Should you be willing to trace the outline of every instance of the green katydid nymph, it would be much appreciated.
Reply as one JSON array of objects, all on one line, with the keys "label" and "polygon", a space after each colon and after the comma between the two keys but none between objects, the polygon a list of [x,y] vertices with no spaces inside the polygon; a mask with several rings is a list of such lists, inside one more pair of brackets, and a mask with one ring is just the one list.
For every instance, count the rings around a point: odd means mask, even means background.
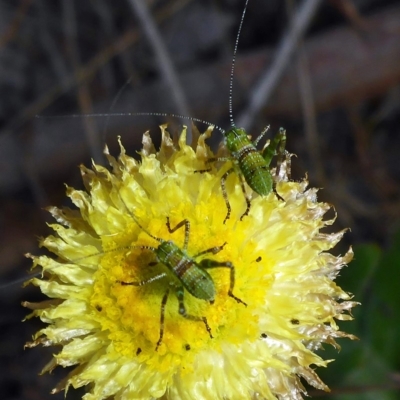
[{"label": "green katydid nymph", "polygon": [[216,254],[222,250],[226,244],[226,242],[220,246],[213,247],[205,250],[193,256],[188,255],[187,248],[189,242],[190,230],[190,223],[186,218],[171,229],[169,216],[166,223],[169,232],[172,233],[184,226],[185,228],[185,236],[183,249],[170,240],[164,240],[153,235],[144,228],[133,214],[130,213],[137,225],[149,236],[159,243],[158,247],[146,246],[130,246],[126,249],[132,249],[137,248],[153,252],[156,260],[149,265],[163,264],[166,268],[165,271],[146,280],[132,282],[118,281],[117,283],[127,286],[141,286],[146,285],[161,279],[168,281],[166,290],[161,301],[160,326],[160,331],[159,338],[156,345],[156,352],[161,344],[164,336],[165,310],[171,288],[173,290],[178,300],[178,310],[180,315],[185,318],[190,320],[203,322],[211,339],[213,334],[205,316],[196,316],[188,313],[185,306],[184,297],[185,290],[195,298],[213,303],[215,299],[216,290],[213,279],[206,270],[216,268],[228,268],[230,271],[230,283],[228,292],[228,296],[247,307],[247,304],[233,294],[235,279],[235,269],[232,263],[228,261],[222,262],[206,258],[198,262],[195,259],[205,254]]}]

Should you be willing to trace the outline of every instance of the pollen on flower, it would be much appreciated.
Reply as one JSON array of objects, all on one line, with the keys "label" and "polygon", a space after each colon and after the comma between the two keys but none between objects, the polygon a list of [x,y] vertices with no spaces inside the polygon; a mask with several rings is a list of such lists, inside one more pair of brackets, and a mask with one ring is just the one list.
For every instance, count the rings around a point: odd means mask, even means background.
[{"label": "pollen on flower", "polygon": [[252,192],[249,214],[240,219],[247,207],[237,175],[231,174],[225,185],[232,211],[226,222],[226,203],[221,191],[221,178],[231,165],[229,161],[219,168],[206,162],[214,156],[205,143],[212,129],[199,136],[193,147],[186,144],[186,131],[182,131],[176,148],[163,125],[161,149],[156,153],[149,134],[144,135],[140,162],[128,156],[120,142],[121,154],[117,160],[105,150],[111,169],[94,164],[91,169],[81,166],[86,192],[68,188],[66,193],[78,210],[49,208],[57,223],[51,225],[56,234],[42,240],[40,244],[55,254],[55,258],[44,256],[32,257],[34,266],[42,266],[44,277],[30,280],[53,300],[40,304],[24,303],[48,325],[36,334],[29,348],[38,345],[61,345],[62,349],[43,370],[48,372],[57,365],[77,367],[55,391],[91,385],[84,399],[105,399],[111,396],[127,399],[253,399],[300,398],[306,392],[300,382],[301,378],[319,389],[328,390],[313,370],[315,366],[326,366],[327,362],[314,352],[325,342],[337,346],[335,338],[353,336],[340,332],[335,320],[352,319],[348,313],[355,304],[349,295],[333,282],[340,269],[352,259],[352,250],[340,258],[328,253],[345,233],[325,234],[319,231],[334,221],[322,219],[331,206],[316,201],[316,190],[307,188],[307,181],[291,182],[288,175],[290,155],[277,173],[277,192],[262,197]]}]

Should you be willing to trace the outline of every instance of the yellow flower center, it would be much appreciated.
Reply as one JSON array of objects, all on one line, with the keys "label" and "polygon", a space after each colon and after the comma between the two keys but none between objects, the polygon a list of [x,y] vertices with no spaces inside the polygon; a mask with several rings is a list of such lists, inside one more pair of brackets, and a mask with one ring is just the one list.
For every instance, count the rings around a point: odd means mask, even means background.
[{"label": "yellow flower center", "polygon": [[[259,339],[258,314],[253,311],[264,307],[266,287],[271,278],[267,250],[258,247],[256,241],[250,238],[245,229],[248,224],[255,226],[253,215],[240,222],[238,217],[241,210],[235,210],[232,218],[223,224],[226,206],[222,197],[210,195],[208,202],[195,205],[189,201],[181,202],[167,212],[163,210],[153,210],[149,213],[139,210],[127,212],[125,229],[117,234],[104,238],[103,245],[105,252],[101,259],[99,269],[96,274],[91,304],[98,313],[98,319],[113,341],[116,351],[124,355],[135,356],[151,363],[166,355],[176,358],[175,362],[183,365],[190,364],[194,354],[203,349],[221,351],[221,343],[238,344]],[[184,225],[172,233],[167,229],[167,215],[172,229],[186,218],[190,223],[186,255],[195,262],[189,268],[202,268],[200,262],[205,259],[233,263],[235,276],[232,294],[248,305],[246,306],[228,295],[230,284],[230,268],[222,266],[208,269],[216,292],[215,300],[211,302],[197,298],[185,289],[183,303],[187,313],[197,318],[205,317],[210,328],[211,338],[203,321],[186,318],[179,313],[179,302],[175,290],[186,283],[184,277],[179,277],[166,265],[158,262],[157,249],[161,243],[154,238],[164,241],[171,241],[183,251],[186,230]],[[169,292],[164,311],[165,319],[162,327],[161,318],[163,297]],[[219,251],[215,254],[211,252],[195,257],[199,253],[217,247]],[[276,199],[271,195],[271,208],[276,207]],[[163,336],[159,347],[155,351],[161,332]],[[255,201],[252,207],[256,213],[258,208]],[[161,279],[151,280],[165,273]],[[235,205],[235,199],[231,196],[230,201]],[[244,201],[238,198],[236,203],[240,204]],[[203,178],[209,179],[204,173]]]}]

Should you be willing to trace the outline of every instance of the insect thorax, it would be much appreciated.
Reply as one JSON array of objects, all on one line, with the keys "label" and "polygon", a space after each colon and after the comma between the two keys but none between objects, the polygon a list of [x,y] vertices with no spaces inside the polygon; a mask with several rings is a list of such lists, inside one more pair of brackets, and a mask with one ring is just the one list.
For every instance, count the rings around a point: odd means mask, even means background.
[{"label": "insect thorax", "polygon": [[246,132],[243,128],[239,128],[233,127],[232,128],[225,132],[226,145],[229,150],[231,153],[235,153],[239,151],[245,146],[251,144]]},{"label": "insect thorax", "polygon": [[171,241],[163,241],[155,252],[159,262],[165,265],[175,276],[186,290],[192,295],[197,298],[209,301],[213,301],[215,297],[215,286],[212,278],[206,270],[202,269],[200,265],[183,250],[181,249]]},{"label": "insect thorax", "polygon": [[188,258],[185,252],[177,246],[174,242],[170,241],[162,241],[161,243],[155,251],[157,257],[159,262],[165,265],[169,269],[174,272],[177,265],[184,260]]}]

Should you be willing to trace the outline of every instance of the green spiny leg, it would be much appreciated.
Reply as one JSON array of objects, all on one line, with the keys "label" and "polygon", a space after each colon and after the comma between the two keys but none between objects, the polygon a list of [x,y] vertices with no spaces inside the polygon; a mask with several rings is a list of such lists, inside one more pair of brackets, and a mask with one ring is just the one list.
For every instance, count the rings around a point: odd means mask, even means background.
[{"label": "green spiny leg", "polygon": [[286,149],[286,133],[285,129],[281,127],[279,131],[282,137],[277,153],[278,157],[277,160],[276,177],[280,176],[281,171],[280,171],[283,161],[286,160],[286,174],[289,178],[291,175],[291,155]]},{"label": "green spiny leg", "polygon": [[269,166],[274,156],[277,155],[279,160],[277,162],[280,166],[285,153],[286,139],[286,131],[281,127],[279,131],[275,136],[265,148],[262,153],[263,158],[266,162],[267,166]]},{"label": "green spiny leg", "polygon": [[233,292],[235,281],[235,269],[232,263],[228,262],[220,262],[213,260],[208,259],[204,259],[199,263],[201,267],[205,269],[218,268],[229,268],[230,270],[230,286],[228,292],[228,296],[232,297],[234,299],[239,303],[241,303],[247,307],[247,304],[239,298],[234,295]]},{"label": "green spiny leg", "polygon": [[[231,207],[228,198],[225,182],[227,178],[232,172],[236,171],[239,176],[242,191],[245,197],[247,207],[244,214],[241,216],[240,220],[249,213],[250,207],[250,200],[247,194],[245,189],[244,178],[242,174],[238,168],[233,167],[226,172],[221,178],[221,188],[222,192],[226,205],[228,211],[223,223],[225,224],[230,217],[231,211]],[[206,163],[216,162],[221,161],[232,161],[234,164],[237,163],[236,159],[232,157],[222,157],[220,158],[211,158],[206,161]],[[212,169],[210,168],[206,169],[193,171],[196,173],[203,173],[208,172]],[[267,129],[256,139],[258,142],[265,133]]]},{"label": "green spiny leg", "polygon": [[269,124],[268,126],[265,127],[260,134],[255,140],[253,143],[254,146],[257,147],[259,142],[260,142],[260,141],[268,131],[270,128]]},{"label": "green spiny leg", "polygon": [[[232,157],[214,157],[206,160],[206,164],[209,164],[215,162],[229,161],[233,161],[236,160]],[[211,171],[211,167],[206,169],[200,170],[195,170],[194,173],[202,173],[209,172]]]},{"label": "green spiny leg", "polygon": [[226,222],[230,217],[231,211],[231,207],[229,202],[227,193],[226,188],[225,182],[228,176],[233,172],[234,172],[234,168],[230,168],[229,170],[225,172],[223,176],[221,178],[221,188],[224,200],[226,204],[227,210],[227,214],[223,222],[224,225]]},{"label": "green spiny leg", "polygon": [[[232,168],[225,173],[221,179],[221,186],[223,197],[225,201],[228,211],[223,223],[225,224],[226,220],[229,219],[231,213],[231,209],[228,198],[225,185],[225,181],[227,176],[235,170]],[[229,158],[208,158],[206,162],[207,164],[212,162],[233,160],[235,159]],[[203,173],[211,171],[211,167],[207,169],[201,170],[196,170],[193,172],[198,173]]]},{"label": "green spiny leg", "polygon": [[169,289],[168,288],[164,295],[161,304],[160,324],[160,332],[159,339],[157,342],[156,346],[155,351],[157,351],[159,346],[161,345],[164,334],[165,314],[165,309],[167,302],[169,293]]},{"label": "green spiny leg", "polygon": [[216,254],[222,250],[227,243],[226,241],[224,244],[220,246],[216,246],[200,252],[201,253],[196,254],[193,258],[196,258],[202,255],[209,253]]},{"label": "green spiny leg", "polygon": [[[155,350],[157,351],[162,341],[164,333],[165,310],[166,305],[168,298],[169,292],[169,288],[164,295],[161,304],[160,327],[160,334],[159,339],[157,342]],[[161,274],[143,281],[133,282],[128,282],[118,281],[116,282],[122,285],[126,286],[130,285],[135,286],[142,286],[150,283],[165,277],[168,274],[164,273],[161,273]]]},{"label": "green spiny leg", "polygon": [[185,318],[189,320],[196,321],[202,321],[205,325],[206,329],[209,334],[210,338],[213,338],[210,326],[208,324],[206,317],[202,317],[194,316],[190,314],[187,313],[184,303],[184,290],[183,286],[178,286],[180,287],[176,287],[176,294],[179,304],[179,314],[183,316]]},{"label": "green spiny leg", "polygon": [[286,150],[285,149],[286,161],[286,175],[290,178],[292,174],[292,161],[290,157],[293,155]]},{"label": "green spiny leg", "polygon": [[[201,173],[210,172],[212,170],[210,166],[209,168],[201,170],[195,170],[194,173]],[[206,164],[208,164],[219,161],[219,159],[214,157],[215,158],[210,158],[205,161]]]},{"label": "green spiny leg", "polygon": [[[230,157],[212,157],[214,158],[209,158],[204,162],[207,164],[209,164],[215,162],[230,161],[234,161],[234,158]],[[195,170],[194,173],[202,173],[209,172],[212,170],[211,167],[206,169],[200,170]]]},{"label": "green spiny leg", "polygon": [[240,170],[236,167],[237,168],[233,167],[224,173],[224,174],[221,178],[221,188],[223,196],[224,199],[226,204],[227,210],[227,214],[223,222],[225,225],[226,221],[230,218],[231,211],[231,207],[229,202],[225,183],[227,178],[232,172],[236,171],[236,172],[239,177],[241,188],[246,201],[246,209],[245,211],[240,218],[240,220],[242,220],[244,216],[248,215],[250,209],[251,203],[250,199],[247,194],[245,188],[245,183],[243,175]]},{"label": "green spiny leg", "polygon": [[241,222],[243,218],[249,214],[251,203],[251,201],[246,192],[245,185],[245,179],[242,173],[240,172],[238,172],[238,174],[240,181],[242,191],[246,201],[246,208],[245,212],[241,215],[240,220]]},{"label": "green spiny leg", "polygon": [[[162,300],[161,306],[160,329],[160,336],[156,346],[156,352],[163,339],[164,330],[165,308],[166,303],[168,298],[169,291],[168,289]],[[130,282],[118,281],[116,282],[124,286],[129,286],[127,285],[136,286],[142,286],[163,278],[167,276],[166,272],[160,274],[146,280],[135,282]],[[147,245],[146,248],[148,248]]]},{"label": "green spiny leg", "polygon": [[286,154],[286,132],[284,128],[280,128],[277,136],[281,137],[280,138],[276,154],[277,154],[276,176],[280,175],[279,174],[282,163]]},{"label": "green spiny leg", "polygon": [[[155,281],[163,278],[167,276],[167,273],[162,273],[160,274],[145,280],[141,281],[132,282],[116,281],[116,283],[118,283],[124,286],[143,286],[147,284],[151,283]],[[150,263],[150,265],[155,265],[157,264]]]},{"label": "green spiny leg", "polygon": [[292,154],[285,150],[286,160],[286,174],[289,179],[291,176],[291,158]]},{"label": "green spiny leg", "polygon": [[[279,173],[284,157],[286,153],[285,149],[286,145],[286,133],[285,129],[281,128],[280,127],[279,131],[263,151],[262,156],[266,162],[267,166],[269,166],[274,156],[277,156],[276,177],[279,176]],[[274,180],[273,190],[280,200],[285,200],[276,192],[276,185]]]},{"label": "green spiny leg", "polygon": [[168,230],[171,234],[175,232],[175,231],[179,229],[184,225],[185,225],[185,236],[183,249],[186,250],[188,245],[190,233],[190,222],[186,219],[183,220],[179,223],[173,228],[170,227],[170,221],[168,216],[167,219],[167,223],[166,223]]}]

